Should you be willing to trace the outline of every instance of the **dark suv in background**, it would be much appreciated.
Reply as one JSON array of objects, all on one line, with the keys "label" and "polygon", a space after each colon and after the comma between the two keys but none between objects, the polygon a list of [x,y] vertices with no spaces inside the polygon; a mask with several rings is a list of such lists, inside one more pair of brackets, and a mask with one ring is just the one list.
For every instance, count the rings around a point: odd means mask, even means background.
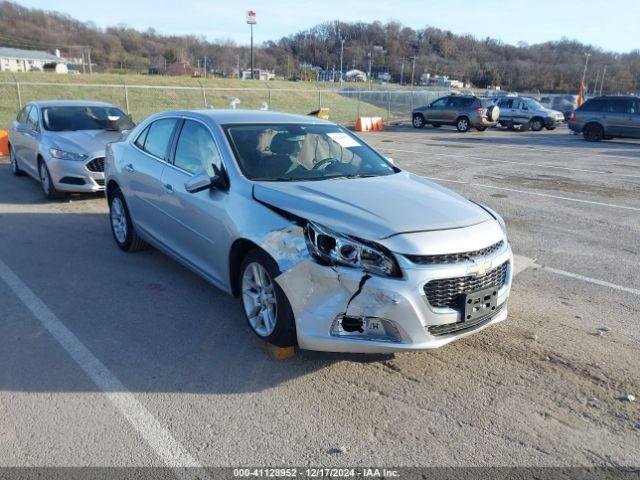
[{"label": "dark suv in background", "polygon": [[569,118],[569,128],[577,133],[582,133],[585,139],[592,142],[619,137],[640,138],[640,98],[636,96],[600,96],[588,100],[576,110]]},{"label": "dark suv in background", "polygon": [[427,105],[415,108],[412,113],[412,125],[416,128],[423,128],[427,123],[437,128],[443,125],[454,125],[461,132],[466,132],[471,128],[475,128],[479,131],[484,131],[488,127],[497,125],[499,115],[499,107],[493,105],[491,100],[469,95],[450,95],[438,99]]}]

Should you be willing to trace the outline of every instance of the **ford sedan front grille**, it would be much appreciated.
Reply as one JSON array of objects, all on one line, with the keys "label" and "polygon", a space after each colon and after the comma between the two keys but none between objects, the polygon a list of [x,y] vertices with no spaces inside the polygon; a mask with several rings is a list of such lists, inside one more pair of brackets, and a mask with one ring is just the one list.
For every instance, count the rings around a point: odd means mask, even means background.
[{"label": "ford sedan front grille", "polygon": [[104,157],[99,157],[93,159],[86,164],[87,169],[92,172],[104,172]]},{"label": "ford sedan front grille", "polygon": [[508,267],[508,261],[482,275],[471,275],[463,277],[449,278],[433,280],[424,285],[424,291],[428,301],[431,306],[437,308],[444,308],[459,309],[460,296],[469,293],[493,287],[500,288],[504,286],[506,282]]}]

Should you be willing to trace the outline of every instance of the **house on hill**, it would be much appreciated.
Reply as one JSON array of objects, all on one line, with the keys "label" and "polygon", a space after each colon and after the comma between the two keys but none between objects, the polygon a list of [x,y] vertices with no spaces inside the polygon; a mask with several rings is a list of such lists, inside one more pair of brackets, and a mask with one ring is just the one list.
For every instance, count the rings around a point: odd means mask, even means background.
[{"label": "house on hill", "polygon": [[14,48],[0,47],[0,73],[5,71],[12,72],[49,71],[57,73],[68,73],[67,63],[65,59],[61,57],[57,49],[54,54],[43,51],[18,49]]},{"label": "house on hill", "polygon": [[183,75],[194,76],[196,72],[195,68],[191,67],[189,63],[181,60],[177,60],[167,66],[166,70],[166,74],[174,76]]}]

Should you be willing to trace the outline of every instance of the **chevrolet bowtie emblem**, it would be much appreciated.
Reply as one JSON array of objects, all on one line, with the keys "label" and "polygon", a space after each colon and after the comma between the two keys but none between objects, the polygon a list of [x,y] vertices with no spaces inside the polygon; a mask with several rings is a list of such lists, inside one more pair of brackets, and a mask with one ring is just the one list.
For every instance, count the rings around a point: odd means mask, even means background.
[{"label": "chevrolet bowtie emblem", "polygon": [[470,273],[474,273],[478,276],[484,275],[491,270],[492,263],[490,260],[486,260],[483,256],[478,258],[473,258],[474,266],[470,268]]}]

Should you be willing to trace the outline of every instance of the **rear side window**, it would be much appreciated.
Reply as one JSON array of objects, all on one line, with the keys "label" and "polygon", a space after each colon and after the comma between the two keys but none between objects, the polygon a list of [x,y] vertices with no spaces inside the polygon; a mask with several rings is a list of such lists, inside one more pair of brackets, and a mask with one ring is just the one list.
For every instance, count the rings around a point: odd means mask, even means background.
[{"label": "rear side window", "polygon": [[29,110],[32,107],[29,105],[27,105],[20,111],[17,117],[17,122],[21,124],[26,124],[28,116]]},{"label": "rear side window", "polygon": [[605,107],[607,103],[606,99],[598,98],[600,99],[591,99],[584,103],[578,110],[589,112],[599,112],[606,111]]},{"label": "rear side window", "polygon": [[149,126],[148,126],[142,131],[144,132],[140,133],[134,143],[137,146],[141,149],[144,149],[144,144],[149,130]]},{"label": "rear side window", "polygon": [[607,113],[632,113],[634,101],[632,99],[620,98],[615,98],[613,99],[609,99],[607,103]]},{"label": "rear side window", "polygon": [[36,107],[32,107],[28,113],[27,122],[31,128],[31,129],[35,131],[39,131],[38,116],[37,108]]},{"label": "rear side window", "polygon": [[162,119],[154,122],[148,127],[143,149],[150,154],[156,157],[164,160],[166,158],[169,142],[175,126],[178,120],[176,119]]},{"label": "rear side window", "polygon": [[513,99],[502,99],[499,104],[500,108],[513,108]]}]

